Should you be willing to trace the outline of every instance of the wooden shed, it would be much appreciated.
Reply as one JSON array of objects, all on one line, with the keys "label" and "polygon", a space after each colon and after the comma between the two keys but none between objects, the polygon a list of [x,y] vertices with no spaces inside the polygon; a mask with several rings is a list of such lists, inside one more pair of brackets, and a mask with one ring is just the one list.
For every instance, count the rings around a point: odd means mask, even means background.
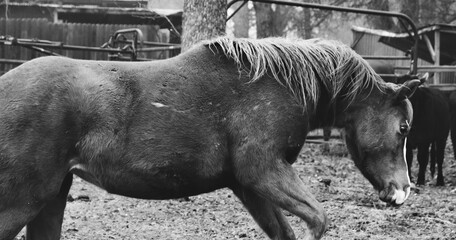
[{"label": "wooden shed", "polygon": [[[418,45],[418,72],[435,72],[434,79],[431,79],[430,85],[445,89],[456,89],[456,25],[440,24],[435,24],[418,29],[418,33],[420,38]],[[369,29],[360,27],[352,27],[354,38],[352,48],[362,55],[374,55],[379,56],[383,55],[396,56],[406,56],[408,51],[413,44],[413,39],[411,39],[407,33],[394,33],[382,30]],[[399,74],[405,72],[409,69],[410,61],[406,60],[394,60],[395,68]]]}]

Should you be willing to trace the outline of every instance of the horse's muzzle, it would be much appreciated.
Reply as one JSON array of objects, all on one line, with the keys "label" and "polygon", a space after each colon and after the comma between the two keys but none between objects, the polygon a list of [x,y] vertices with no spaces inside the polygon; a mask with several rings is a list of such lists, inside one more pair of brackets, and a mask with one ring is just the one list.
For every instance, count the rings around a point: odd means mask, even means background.
[{"label": "horse's muzzle", "polygon": [[380,191],[379,192],[379,198],[383,201],[391,204],[395,206],[399,206],[403,204],[410,194],[410,185],[406,185],[403,189],[399,189],[394,185],[396,184],[390,184],[388,187]]}]

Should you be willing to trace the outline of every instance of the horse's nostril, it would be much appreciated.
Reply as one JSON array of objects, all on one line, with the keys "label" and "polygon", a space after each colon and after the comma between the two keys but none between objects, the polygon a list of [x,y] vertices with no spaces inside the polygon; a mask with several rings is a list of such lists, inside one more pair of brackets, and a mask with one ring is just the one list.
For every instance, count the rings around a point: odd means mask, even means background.
[{"label": "horse's nostril", "polygon": [[387,199],[388,192],[384,189],[380,191],[379,192],[379,197],[381,200],[386,202],[387,201],[386,197]]},{"label": "horse's nostril", "polygon": [[402,203],[397,203],[394,201],[389,203],[391,204],[391,205],[395,207],[399,207],[399,206],[403,205],[403,201]]}]

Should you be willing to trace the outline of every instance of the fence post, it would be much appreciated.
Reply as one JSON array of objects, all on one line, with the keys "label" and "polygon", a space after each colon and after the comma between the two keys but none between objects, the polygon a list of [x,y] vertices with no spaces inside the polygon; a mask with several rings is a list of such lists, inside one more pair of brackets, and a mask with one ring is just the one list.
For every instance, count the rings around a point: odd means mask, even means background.
[{"label": "fence post", "polygon": [[[440,37],[440,29],[436,29],[436,30],[434,34],[434,41],[435,59],[434,64],[435,66],[439,66],[440,64],[440,42],[441,44]],[[440,84],[440,73],[438,72],[437,71],[434,75],[434,84]]]}]

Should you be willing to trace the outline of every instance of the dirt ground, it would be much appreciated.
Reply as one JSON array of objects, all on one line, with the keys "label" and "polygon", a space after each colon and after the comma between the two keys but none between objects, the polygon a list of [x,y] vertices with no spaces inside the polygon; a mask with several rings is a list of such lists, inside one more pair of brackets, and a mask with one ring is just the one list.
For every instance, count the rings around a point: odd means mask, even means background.
[{"label": "dirt ground", "polygon": [[[377,194],[355,167],[353,163],[348,157],[343,146],[333,144],[327,145],[307,144],[303,149],[300,158],[294,165],[303,181],[308,184],[310,190],[324,206],[330,218],[329,228],[322,239],[436,239],[456,239],[456,164],[450,144],[447,148],[444,166],[446,182],[446,187],[434,187],[435,180],[430,178],[426,185],[415,190],[403,206],[398,208],[387,205],[379,200]],[[62,233],[62,239],[96,239],[100,240],[115,239],[163,239],[167,240],[182,239],[189,240],[212,239],[268,239],[262,232],[234,195],[228,190],[221,190],[207,194],[191,197],[189,201],[184,200],[150,201],[133,199],[110,194],[77,178],[73,185],[66,211]],[[287,214],[298,239],[302,239],[306,230],[302,220]],[[331,183],[328,187],[321,181],[330,179]],[[415,164],[413,174],[416,180],[417,168]],[[24,238],[21,233],[18,238]]]}]

